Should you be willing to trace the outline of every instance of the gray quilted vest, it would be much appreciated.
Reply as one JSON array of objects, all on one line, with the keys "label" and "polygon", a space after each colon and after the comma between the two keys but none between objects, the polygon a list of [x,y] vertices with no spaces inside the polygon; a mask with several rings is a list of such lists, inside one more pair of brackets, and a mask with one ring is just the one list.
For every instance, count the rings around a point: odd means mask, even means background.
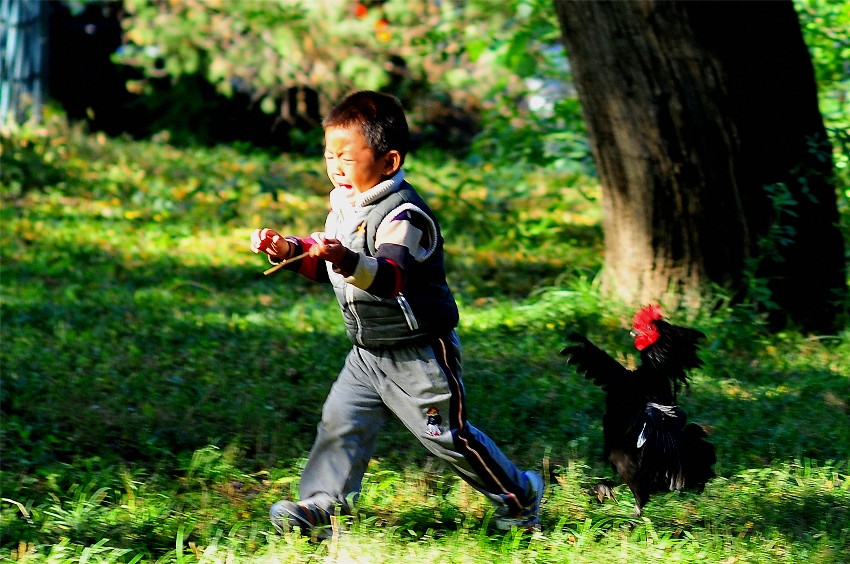
[{"label": "gray quilted vest", "polygon": [[[377,229],[383,220],[393,211],[406,204],[411,204],[425,213],[433,223],[436,230],[435,249],[426,260],[416,263],[407,274],[407,282],[401,293],[393,298],[379,298],[346,282],[343,276],[333,271],[332,265],[328,264],[328,272],[345,321],[348,337],[354,345],[366,348],[388,348],[422,343],[433,337],[445,335],[457,326],[459,316],[456,303],[446,281],[444,265],[443,240],[434,214],[421,197],[407,182],[403,182],[398,190],[371,204],[357,209],[355,218],[344,222],[335,217],[336,225],[326,225],[326,232],[331,233],[352,251],[374,256]],[[341,233],[340,225],[348,226]]]}]

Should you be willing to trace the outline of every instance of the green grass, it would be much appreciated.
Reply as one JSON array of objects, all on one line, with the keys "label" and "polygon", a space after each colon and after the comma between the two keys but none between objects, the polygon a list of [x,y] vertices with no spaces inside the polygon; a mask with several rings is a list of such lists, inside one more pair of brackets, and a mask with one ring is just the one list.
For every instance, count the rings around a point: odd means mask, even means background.
[{"label": "green grass", "polygon": [[0,560],[35,562],[597,562],[601,561],[842,562],[850,553],[850,335],[767,334],[758,318],[744,309],[672,312],[675,322],[696,326],[709,335],[704,361],[682,403],[692,419],[706,425],[718,450],[717,476],[702,493],[655,496],[639,519],[632,516],[632,495],[618,486],[617,500],[599,504],[586,491],[610,471],[601,458],[601,392],[566,370],[559,352],[565,327],[578,328],[626,363],[634,359],[626,324],[636,304],[608,303],[595,290],[602,246],[596,190],[591,179],[546,176],[534,170],[466,165],[431,155],[414,155],[407,167],[409,179],[426,193],[445,226],[450,276],[461,306],[466,382],[472,422],[492,436],[519,465],[541,469],[551,483],[542,512],[543,534],[498,534],[486,501],[431,458],[399,424],[387,425],[355,515],[344,519],[344,535],[321,544],[273,532],[266,516],[272,502],[295,494],[300,466],[313,439],[323,399],[349,349],[331,292],[284,273],[263,277],[267,263],[247,249],[253,227],[280,226],[287,232],[308,233],[322,226],[328,185],[319,161],[240,152],[228,148],[180,150],[154,143],[109,140],[63,126],[47,135],[22,130],[3,140],[0,281],[2,285],[2,406],[0,428]]}]

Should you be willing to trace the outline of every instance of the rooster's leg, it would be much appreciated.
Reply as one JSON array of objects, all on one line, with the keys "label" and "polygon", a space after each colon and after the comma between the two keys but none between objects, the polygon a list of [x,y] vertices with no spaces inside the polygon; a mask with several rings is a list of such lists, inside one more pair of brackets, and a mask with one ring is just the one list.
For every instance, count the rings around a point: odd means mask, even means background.
[{"label": "rooster's leg", "polygon": [[609,460],[615,468],[623,482],[629,487],[633,494],[635,499],[636,505],[634,512],[634,516],[640,516],[642,508],[647,502],[649,498],[649,494],[641,484],[639,477],[639,473],[640,469],[636,457],[632,454],[620,449],[613,449],[609,455]]},{"label": "rooster's leg", "polygon": [[649,495],[641,491],[639,487],[629,485],[634,495],[636,505],[633,514],[635,517],[639,517],[642,512],[642,507],[647,503],[649,499]]}]

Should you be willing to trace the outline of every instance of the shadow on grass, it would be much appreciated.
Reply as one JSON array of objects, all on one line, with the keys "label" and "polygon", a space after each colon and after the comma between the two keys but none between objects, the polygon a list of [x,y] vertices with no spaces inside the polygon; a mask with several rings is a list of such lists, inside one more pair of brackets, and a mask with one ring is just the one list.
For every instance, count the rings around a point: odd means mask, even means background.
[{"label": "shadow on grass", "polygon": [[787,493],[780,499],[772,499],[765,497],[757,498],[753,508],[753,528],[755,532],[762,532],[765,536],[780,535],[790,542],[808,541],[821,535],[836,540],[841,540],[846,548],[850,543],[850,534],[847,529],[847,524],[850,520],[850,508],[846,494],[843,498],[822,491],[796,491]]},{"label": "shadow on grass", "polygon": [[239,438],[251,453],[268,463],[281,457],[299,457],[309,446],[323,398],[347,350],[344,336],[329,329],[333,303],[303,284],[279,284],[247,269],[187,268],[168,260],[153,261],[131,269],[116,263],[110,255],[77,248],[73,264],[62,276],[23,261],[4,266],[3,338],[3,465],[35,466],[76,456],[99,456],[135,459],[153,458]]}]

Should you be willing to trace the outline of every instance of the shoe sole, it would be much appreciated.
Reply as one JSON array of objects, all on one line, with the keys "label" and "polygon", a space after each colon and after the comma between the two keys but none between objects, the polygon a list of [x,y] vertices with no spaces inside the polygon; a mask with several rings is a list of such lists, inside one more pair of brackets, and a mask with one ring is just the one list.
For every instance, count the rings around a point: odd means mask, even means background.
[{"label": "shoe sole", "polygon": [[299,528],[302,535],[306,536],[310,536],[320,540],[329,539],[332,535],[331,523],[323,524],[313,524],[301,515],[301,508],[293,502],[294,509],[287,506],[281,507],[283,513],[280,517],[285,517],[284,522],[286,531],[289,532],[295,527]]}]

